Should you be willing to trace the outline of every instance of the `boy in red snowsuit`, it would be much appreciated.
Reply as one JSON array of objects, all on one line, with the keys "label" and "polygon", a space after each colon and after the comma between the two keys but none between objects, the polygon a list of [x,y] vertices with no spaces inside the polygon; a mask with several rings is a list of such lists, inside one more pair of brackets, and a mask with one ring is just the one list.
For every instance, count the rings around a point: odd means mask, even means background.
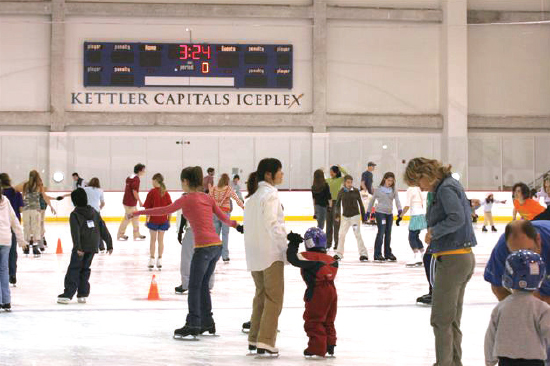
[{"label": "boy in red snowsuit", "polygon": [[[303,238],[298,234],[292,233],[288,235],[289,243],[287,251],[287,259],[292,265],[301,268],[301,275],[307,285],[304,298],[305,303],[304,322],[304,328],[309,339],[308,346],[304,351],[304,356],[316,356],[325,357],[326,353],[333,357],[336,344],[336,331],[334,325],[337,309],[337,295],[334,281],[338,268],[338,262],[326,253],[326,236],[322,230],[317,228],[309,228]],[[298,254],[298,248],[301,241],[305,241],[306,251]]]}]

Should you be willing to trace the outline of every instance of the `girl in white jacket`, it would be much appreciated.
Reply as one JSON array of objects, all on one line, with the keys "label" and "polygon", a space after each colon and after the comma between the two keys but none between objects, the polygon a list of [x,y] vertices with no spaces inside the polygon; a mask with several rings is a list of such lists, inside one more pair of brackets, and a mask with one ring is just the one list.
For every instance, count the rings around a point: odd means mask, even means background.
[{"label": "girl in white jacket", "polygon": [[251,175],[247,184],[249,198],[244,209],[244,235],[247,269],[251,272],[256,288],[248,340],[250,352],[257,351],[258,355],[277,356],[279,351],[275,346],[276,340],[278,320],[283,305],[284,285],[284,268],[287,245],[287,234],[285,229],[283,209],[275,186],[281,184],[283,180],[282,164],[278,159],[267,158],[260,161],[256,173]]},{"label": "girl in white jacket", "polygon": [[0,308],[6,311],[11,311],[11,297],[9,285],[9,273],[8,269],[10,246],[11,248],[12,229],[15,234],[18,242],[20,246],[25,247],[28,245],[25,241],[23,235],[22,228],[8,199],[2,195],[3,190],[0,186]]}]

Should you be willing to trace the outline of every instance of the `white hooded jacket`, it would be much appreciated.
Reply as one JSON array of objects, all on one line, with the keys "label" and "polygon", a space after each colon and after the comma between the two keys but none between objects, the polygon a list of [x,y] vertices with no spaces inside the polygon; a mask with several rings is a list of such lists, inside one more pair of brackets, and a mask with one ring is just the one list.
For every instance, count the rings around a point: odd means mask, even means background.
[{"label": "white hooded jacket", "polygon": [[27,245],[24,238],[21,226],[9,201],[7,197],[3,196],[0,202],[0,246],[11,246],[12,233],[12,229],[16,236],[19,245],[23,247]]},{"label": "white hooded jacket", "polygon": [[278,196],[278,190],[273,186],[263,181],[259,182],[257,191],[246,201],[244,212],[244,237],[247,265],[248,271],[262,271],[270,267],[274,262],[279,261],[286,263],[287,235],[284,223],[284,216],[283,209]]}]

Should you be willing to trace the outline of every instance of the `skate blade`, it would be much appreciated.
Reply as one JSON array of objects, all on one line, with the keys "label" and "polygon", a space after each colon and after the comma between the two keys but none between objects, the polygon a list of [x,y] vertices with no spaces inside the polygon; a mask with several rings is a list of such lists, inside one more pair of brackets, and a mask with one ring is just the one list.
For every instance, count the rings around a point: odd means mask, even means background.
[{"label": "skate blade", "polygon": [[242,329],[242,332],[246,334],[250,333],[249,332],[249,329]]},{"label": "skate blade", "polygon": [[200,334],[201,337],[220,337],[220,335],[216,333],[213,334],[205,332],[204,334]]},{"label": "skate blade", "polygon": [[191,335],[189,336],[183,337],[178,335],[174,335],[173,338],[174,339],[180,341],[199,341],[199,340],[198,336]]},{"label": "skate blade", "polygon": [[326,359],[326,357],[315,355],[311,355],[313,356],[305,356],[303,357],[307,360],[314,361],[321,361]]},{"label": "skate blade", "polygon": [[254,358],[257,359],[274,359],[279,357],[279,354],[269,354],[265,353],[267,354],[256,354]]},{"label": "skate blade", "polygon": [[417,268],[423,266],[423,264],[419,264],[415,263],[417,264],[406,264],[405,266],[408,268]]}]

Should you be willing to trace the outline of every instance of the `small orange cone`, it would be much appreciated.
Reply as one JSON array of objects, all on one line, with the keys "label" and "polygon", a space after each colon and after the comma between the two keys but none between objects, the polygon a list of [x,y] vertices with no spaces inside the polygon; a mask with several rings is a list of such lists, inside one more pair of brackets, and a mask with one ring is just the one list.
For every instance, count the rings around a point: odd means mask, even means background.
[{"label": "small orange cone", "polygon": [[63,252],[60,238],[58,238],[57,245],[56,254],[63,254]]},{"label": "small orange cone", "polygon": [[155,275],[153,275],[150,287],[148,296],[148,300],[160,300],[157,283],[155,277]]}]

